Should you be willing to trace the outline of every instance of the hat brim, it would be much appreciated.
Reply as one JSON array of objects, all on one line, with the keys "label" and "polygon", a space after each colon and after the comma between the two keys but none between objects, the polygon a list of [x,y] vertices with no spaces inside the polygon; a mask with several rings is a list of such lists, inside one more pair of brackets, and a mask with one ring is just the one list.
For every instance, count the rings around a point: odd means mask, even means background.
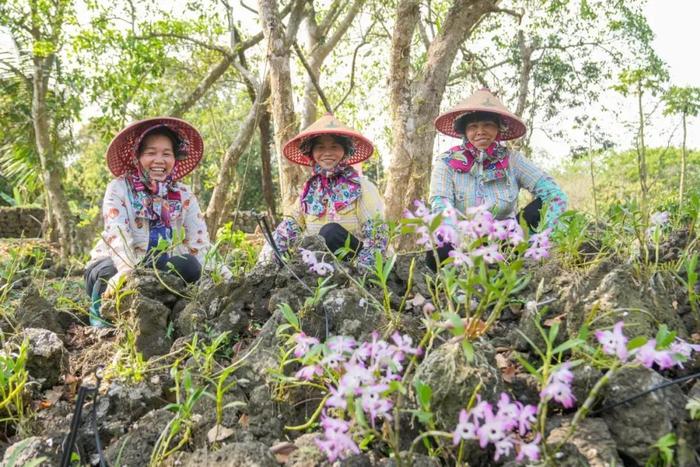
[{"label": "hat brim", "polygon": [[136,157],[136,145],[145,131],[157,125],[163,125],[176,132],[185,145],[185,157],[178,159],[171,175],[174,181],[183,178],[197,167],[203,156],[204,146],[202,138],[198,130],[186,121],[172,117],[155,117],[132,123],[117,134],[109,144],[106,154],[107,165],[112,174],[117,177],[134,170]]},{"label": "hat brim", "polygon": [[300,146],[303,142],[316,136],[325,135],[337,135],[347,137],[351,139],[355,150],[354,154],[344,161],[349,165],[353,165],[362,162],[372,156],[374,150],[374,146],[371,141],[359,133],[350,130],[336,129],[322,129],[306,132],[302,132],[287,142],[283,148],[283,154],[289,160],[297,164],[308,166],[312,166],[313,162],[312,158],[306,155],[301,151]]},{"label": "hat brim", "polygon": [[499,131],[498,139],[502,141],[516,139],[522,137],[527,131],[526,125],[518,117],[511,113],[495,110],[491,107],[479,107],[475,106],[470,108],[459,108],[453,109],[438,116],[434,123],[436,128],[440,133],[457,138],[463,138],[465,135],[458,132],[454,127],[454,122],[459,118],[470,113],[483,112],[493,114],[498,116],[503,124],[504,128]]}]

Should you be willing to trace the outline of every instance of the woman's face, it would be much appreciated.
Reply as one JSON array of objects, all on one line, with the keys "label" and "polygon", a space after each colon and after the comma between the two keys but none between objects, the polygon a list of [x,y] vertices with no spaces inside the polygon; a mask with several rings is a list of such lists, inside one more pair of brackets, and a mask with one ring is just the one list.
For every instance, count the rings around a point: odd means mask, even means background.
[{"label": "woman's face", "polygon": [[333,169],[343,158],[345,155],[344,147],[336,141],[334,137],[330,135],[321,135],[315,140],[312,149],[312,158],[322,169],[327,170]]},{"label": "woman's face", "polygon": [[166,180],[167,176],[172,172],[175,164],[175,158],[173,146],[171,139],[164,135],[155,134],[146,137],[142,144],[142,151],[139,156],[138,160],[144,173],[152,180],[161,182]]},{"label": "woman's face", "polygon": [[499,131],[499,127],[495,122],[486,120],[481,120],[467,124],[465,130],[465,135],[468,141],[472,143],[477,148],[483,150],[487,149],[496,139]]}]

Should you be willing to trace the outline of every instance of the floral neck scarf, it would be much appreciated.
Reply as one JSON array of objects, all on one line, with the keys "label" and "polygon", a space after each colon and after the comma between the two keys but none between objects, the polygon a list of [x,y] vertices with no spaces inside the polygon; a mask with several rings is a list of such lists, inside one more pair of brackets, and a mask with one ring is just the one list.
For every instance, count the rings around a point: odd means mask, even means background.
[{"label": "floral neck scarf", "polygon": [[332,219],[337,212],[345,208],[359,198],[361,194],[361,188],[359,175],[354,168],[341,162],[331,170],[324,170],[318,164],[314,164],[312,177],[305,184],[300,198],[302,207],[304,213],[320,217],[326,214]]},{"label": "floral neck scarf", "polygon": [[508,166],[508,152],[506,147],[494,142],[489,147],[484,150],[479,149],[465,139],[463,144],[458,151],[453,151],[452,156],[448,162],[450,167],[459,172],[470,172],[475,163],[481,163],[484,169],[494,169],[498,171],[504,171]]},{"label": "floral neck scarf", "polygon": [[160,182],[150,179],[147,173],[142,170],[140,164],[136,160],[135,169],[125,178],[132,194],[131,200],[136,216],[149,219],[154,227],[165,227],[169,232],[171,225],[171,220],[180,215],[182,209],[181,194],[170,174],[164,182]]}]

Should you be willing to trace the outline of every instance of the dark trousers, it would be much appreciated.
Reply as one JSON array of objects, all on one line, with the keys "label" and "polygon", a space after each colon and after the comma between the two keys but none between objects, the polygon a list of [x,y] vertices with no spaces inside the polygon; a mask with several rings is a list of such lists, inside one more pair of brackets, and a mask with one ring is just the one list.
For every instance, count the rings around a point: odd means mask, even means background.
[{"label": "dark trousers", "polygon": [[[117,272],[112,259],[108,257],[87,265],[84,276],[87,294],[94,300],[100,297],[106,289],[108,280],[114,276]],[[157,259],[155,264],[158,269],[166,272],[170,271],[172,267],[179,276],[188,283],[195,283],[201,276],[201,265],[194,255],[186,254],[185,255],[173,256],[162,255]]]},{"label": "dark trousers", "polygon": [[[540,198],[536,198],[522,209],[518,214],[517,219],[524,219],[529,228],[533,230],[537,228],[540,222],[540,211],[542,207],[542,201]],[[449,257],[449,253],[454,249],[454,246],[450,244],[446,244],[441,247],[436,248],[436,252],[431,251],[426,252],[426,264],[434,273],[437,269],[435,254],[436,253],[439,261],[441,263]]]},{"label": "dark trousers", "polygon": [[362,247],[361,242],[346,229],[337,223],[329,223],[320,228],[319,235],[324,238],[324,239],[327,246],[330,251],[334,252],[345,246],[346,242],[349,236],[349,245],[352,252],[347,259],[352,259]]}]

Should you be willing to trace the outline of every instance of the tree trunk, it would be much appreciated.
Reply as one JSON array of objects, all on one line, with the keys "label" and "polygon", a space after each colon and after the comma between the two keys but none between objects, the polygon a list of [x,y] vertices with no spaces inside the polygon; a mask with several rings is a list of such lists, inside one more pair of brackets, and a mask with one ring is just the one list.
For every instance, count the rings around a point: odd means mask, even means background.
[{"label": "tree trunk", "polygon": [[257,119],[264,95],[260,92],[253,104],[235,139],[226,152],[221,162],[221,168],[209,203],[207,207],[205,215],[208,231],[213,238],[214,235],[226,213],[225,212],[224,206],[231,183],[235,167],[244,151],[249,147],[257,123]]},{"label": "tree trunk", "polygon": [[58,231],[58,237],[62,257],[67,258],[71,252],[71,239],[70,235],[71,223],[70,209],[65,198],[62,186],[63,166],[54,151],[51,142],[49,126],[49,116],[46,101],[50,73],[55,58],[52,54],[46,57],[33,56],[33,72],[32,83],[33,87],[32,104],[32,117],[35,136],[36,149],[40,160],[42,171],[42,176],[45,186],[48,206],[50,210],[49,216],[54,220]]},{"label": "tree trunk", "polygon": [[592,138],[591,129],[589,126],[588,131],[588,135],[589,139],[588,146],[589,166],[591,179],[591,186],[592,196],[594,204],[594,213],[596,221],[598,220],[598,215],[597,192],[595,178],[594,161],[592,145]]},{"label": "tree trunk", "polygon": [[[262,108],[259,123],[261,168],[262,190],[264,199],[270,216],[274,220],[277,214],[276,209],[276,202],[274,192],[274,187],[271,166],[271,158],[272,154],[271,147],[273,143],[272,133],[271,116],[267,108]],[[267,93],[269,96],[269,87]]]},{"label": "tree trunk", "polygon": [[494,8],[499,0],[454,0],[446,15],[440,32],[430,45],[422,74],[411,80],[410,49],[414,31],[419,20],[419,2],[415,0],[401,0],[398,4],[390,54],[390,109],[392,122],[393,144],[385,196],[385,216],[390,220],[398,219],[406,208],[416,199],[424,199],[427,190],[430,174],[435,131],[433,121],[438,114],[450,71],[459,46],[486,14]]},{"label": "tree trunk", "polygon": [[682,115],[682,120],[683,136],[682,145],[681,162],[681,166],[679,186],[679,211],[683,212],[682,211],[684,199],[685,185],[686,178],[687,174],[687,153],[686,140],[687,134],[686,115],[685,111]]},{"label": "tree trunk", "polygon": [[[304,96],[302,100],[301,121],[301,129],[306,128],[317,120],[317,107],[319,95],[313,82],[310,76],[307,76],[304,87]],[[315,18],[315,12],[312,7],[306,16],[307,49],[313,51],[322,39],[319,35],[319,28]],[[318,80],[320,85],[320,78],[319,74],[321,67],[321,63],[316,60],[314,54],[308,60],[311,71]]]},{"label": "tree trunk", "polygon": [[646,216],[647,184],[646,150],[645,143],[645,138],[644,127],[645,125],[642,100],[643,98],[643,93],[641,81],[638,86],[638,90],[637,94],[638,98],[639,126],[639,137],[637,153],[638,159],[638,166],[640,182],[642,211]]},{"label": "tree trunk", "polygon": [[519,74],[519,81],[518,98],[515,113],[518,117],[522,117],[525,110],[529,89],[529,85],[532,68],[532,56],[534,48],[526,43],[523,31],[518,31],[518,43],[521,59]]},{"label": "tree trunk", "polygon": [[[290,50],[289,41],[284,33],[283,26],[280,20],[276,0],[259,0],[259,9],[264,35],[268,45],[268,57],[269,65],[272,115],[275,128],[274,138],[278,161],[280,190],[283,211],[286,215],[291,213],[296,203],[300,187],[307,177],[307,173],[302,167],[287,160],[282,154],[283,145],[297,134],[298,126],[294,109],[290,71]],[[296,15],[293,10],[287,29],[288,33],[293,38],[292,33],[296,32],[301,11],[299,8]],[[296,10],[301,2],[297,2]]]}]

